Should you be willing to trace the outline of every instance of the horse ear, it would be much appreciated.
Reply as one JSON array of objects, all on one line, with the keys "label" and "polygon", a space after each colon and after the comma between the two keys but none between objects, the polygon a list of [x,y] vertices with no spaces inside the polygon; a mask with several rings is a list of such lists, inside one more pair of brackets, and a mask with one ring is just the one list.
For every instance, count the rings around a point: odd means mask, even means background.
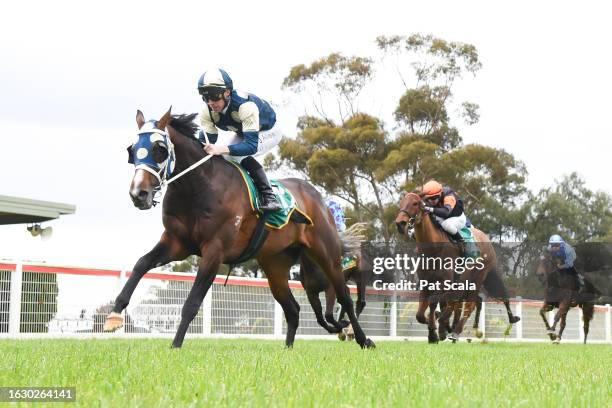
[{"label": "horse ear", "polygon": [[145,119],[143,113],[139,110],[137,110],[136,121],[139,129],[141,129],[145,122]]},{"label": "horse ear", "polygon": [[171,116],[171,112],[172,106],[170,106],[170,108],[168,110],[158,122],[157,127],[159,129],[164,130],[170,122]]}]

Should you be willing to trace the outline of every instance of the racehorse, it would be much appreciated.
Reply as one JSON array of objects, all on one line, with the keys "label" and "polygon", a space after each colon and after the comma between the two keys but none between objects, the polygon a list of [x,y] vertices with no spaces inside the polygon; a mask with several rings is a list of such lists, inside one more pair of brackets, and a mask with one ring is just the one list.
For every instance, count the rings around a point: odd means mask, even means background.
[{"label": "racehorse", "polygon": [[[428,342],[433,343],[445,339],[447,330],[451,330],[450,340],[456,341],[475,307],[479,315],[481,300],[478,295],[482,287],[486,284],[485,288],[492,296],[501,298],[505,304],[510,325],[521,319],[511,313],[507,292],[496,270],[497,264],[496,254],[486,234],[472,226],[472,232],[479,247],[482,267],[470,269],[458,276],[452,268],[442,267],[421,267],[417,272],[418,278],[443,287],[445,282],[460,283],[461,290],[447,291],[428,288],[420,291],[416,318],[420,323],[428,325]],[[457,246],[452,244],[447,234],[435,226],[431,216],[423,211],[423,197],[420,191],[416,190],[404,195],[400,202],[400,209],[395,221],[400,234],[407,236],[412,228],[418,245],[418,253],[427,258],[444,260],[462,258],[461,250]],[[449,317],[453,312],[458,313],[462,300],[466,302],[462,315],[457,323],[450,326]],[[439,327],[436,335],[435,310],[439,302],[443,311],[439,316]],[[478,317],[474,323],[474,331],[478,334]],[[430,311],[429,316],[425,318],[425,310],[429,307]],[[474,283],[475,289],[469,289],[468,283]]]},{"label": "racehorse", "polygon": [[[540,257],[536,270],[536,275],[545,285],[545,294],[544,303],[540,310],[540,314],[543,320],[550,339],[557,344],[561,341],[562,335],[566,325],[566,318],[570,308],[578,306],[582,309],[583,319],[583,323],[584,343],[586,344],[590,322],[593,318],[596,295],[597,291],[589,281],[585,279],[585,288],[584,292],[579,293],[574,276],[556,267],[550,254],[546,253]],[[553,310],[558,307],[552,327],[550,326],[545,313]],[[559,331],[556,335],[556,327],[559,322]]]},{"label": "racehorse", "polygon": [[[252,208],[242,174],[235,165],[217,155],[187,172],[167,187],[163,202],[162,220],[165,229],[159,241],[152,250],[140,258],[134,266],[132,273],[116,300],[112,313],[107,316],[104,330],[113,331],[123,324],[120,313],[126,308],[138,283],[145,273],[155,267],[193,255],[201,256],[196,277],[182,309],[180,323],[172,344],[173,348],[181,347],[190,323],[196,315],[206,294],[213,282],[221,263],[233,264],[245,250],[256,226],[259,214]],[[282,306],[287,323],[286,346],[292,347],[299,321],[299,306],[288,286],[289,269],[303,254],[320,267],[335,289],[340,304],[344,307],[355,330],[356,341],[363,348],[374,347],[374,343],[366,337],[358,322],[341,268],[342,242],[335,228],[335,223],[321,197],[314,187],[303,180],[288,178],[280,180],[292,193],[301,211],[309,215],[312,224],[290,222],[283,228],[270,231],[267,239],[255,257],[265,273],[275,300]],[[196,138],[197,126],[193,121],[196,115],[171,115],[170,108],[159,121],[147,121],[139,110],[135,116],[139,131],[137,142],[128,149],[137,167],[129,189],[134,206],[142,210],[150,209],[154,204],[154,196],[166,182],[169,174],[180,174],[206,157],[201,144]],[[156,164],[146,164],[149,157],[153,158]]]}]

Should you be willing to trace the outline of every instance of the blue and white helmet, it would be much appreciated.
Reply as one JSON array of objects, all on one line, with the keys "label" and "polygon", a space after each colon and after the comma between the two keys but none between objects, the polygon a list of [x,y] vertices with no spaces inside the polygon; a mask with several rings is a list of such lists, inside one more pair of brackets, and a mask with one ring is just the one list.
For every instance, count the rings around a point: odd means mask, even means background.
[{"label": "blue and white helmet", "polygon": [[561,236],[557,234],[553,234],[549,239],[549,244],[562,244],[565,242]]},{"label": "blue and white helmet", "polygon": [[204,89],[210,88],[218,90],[222,89],[223,90],[227,89],[232,90],[233,88],[233,82],[231,78],[226,71],[218,68],[214,68],[206,71],[201,76],[198,82],[198,89],[201,95]]}]

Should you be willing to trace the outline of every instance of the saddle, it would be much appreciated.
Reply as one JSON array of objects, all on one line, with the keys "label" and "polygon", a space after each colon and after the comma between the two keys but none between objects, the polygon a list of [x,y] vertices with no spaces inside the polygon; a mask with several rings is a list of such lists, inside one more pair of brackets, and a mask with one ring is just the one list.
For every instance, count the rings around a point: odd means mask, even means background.
[{"label": "saddle", "polygon": [[458,232],[464,240],[462,242],[452,235],[449,234],[442,226],[437,217],[430,215],[432,221],[435,226],[447,236],[451,244],[452,244],[466,257],[476,258],[481,255],[478,246],[472,233],[471,228],[473,225],[470,220],[466,216],[466,225]]},{"label": "saddle", "polygon": [[227,263],[230,265],[230,272],[236,265],[246,262],[255,256],[263,245],[268,237],[269,231],[268,227],[276,229],[281,229],[291,221],[304,224],[311,225],[312,221],[308,215],[297,207],[297,202],[290,191],[279,180],[271,180],[270,183],[275,194],[282,207],[280,210],[268,213],[260,213],[258,205],[259,199],[257,190],[249,174],[243,167],[232,161],[227,161],[234,165],[240,171],[248,193],[251,207],[256,214],[258,220],[252,236],[244,251],[235,259]]}]

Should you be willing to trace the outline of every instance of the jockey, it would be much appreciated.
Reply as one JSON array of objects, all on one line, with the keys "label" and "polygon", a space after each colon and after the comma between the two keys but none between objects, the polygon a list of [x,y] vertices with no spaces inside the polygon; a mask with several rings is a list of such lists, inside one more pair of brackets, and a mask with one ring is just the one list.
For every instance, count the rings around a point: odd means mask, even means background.
[{"label": "jockey", "polygon": [[344,212],[341,206],[337,201],[332,198],[327,198],[324,200],[326,205],[329,209],[332,214],[333,215],[337,230],[340,232],[346,231],[346,225]]},{"label": "jockey", "polygon": [[[219,69],[212,69],[205,72],[198,81],[198,91],[206,105],[203,109],[201,115],[201,130],[199,136],[200,141],[204,143],[204,150],[211,155],[228,155],[230,160],[240,163],[250,174],[261,197],[260,210],[264,212],[280,210],[281,206],[272,189],[262,166],[254,157],[262,155],[268,152],[279,143],[282,138],[282,132],[276,124],[276,113],[268,102],[254,95],[234,90],[232,80],[225,70]],[[235,132],[234,136],[227,146],[215,144],[218,137],[218,129]]]},{"label": "jockey", "polygon": [[424,200],[426,204],[423,209],[426,212],[432,214],[438,218],[442,227],[449,235],[463,246],[466,244],[459,231],[466,226],[467,219],[464,213],[464,209],[462,201],[454,191],[447,187],[443,187],[440,183],[434,180],[430,180],[423,186],[422,191],[424,195]]},{"label": "jockey", "polygon": [[583,275],[577,271],[574,265],[576,258],[576,253],[573,247],[566,242],[564,240],[560,235],[555,234],[550,237],[548,247],[547,245],[547,250],[550,254],[555,264],[559,270],[574,276],[579,293],[583,291],[585,286]]}]

